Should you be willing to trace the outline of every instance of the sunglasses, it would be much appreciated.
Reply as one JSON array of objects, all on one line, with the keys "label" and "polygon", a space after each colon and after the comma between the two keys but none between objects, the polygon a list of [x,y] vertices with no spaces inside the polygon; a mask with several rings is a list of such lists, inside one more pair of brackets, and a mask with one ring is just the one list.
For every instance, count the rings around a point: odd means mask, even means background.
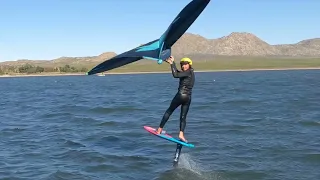
[{"label": "sunglasses", "polygon": [[180,62],[181,65],[190,64],[187,62]]}]

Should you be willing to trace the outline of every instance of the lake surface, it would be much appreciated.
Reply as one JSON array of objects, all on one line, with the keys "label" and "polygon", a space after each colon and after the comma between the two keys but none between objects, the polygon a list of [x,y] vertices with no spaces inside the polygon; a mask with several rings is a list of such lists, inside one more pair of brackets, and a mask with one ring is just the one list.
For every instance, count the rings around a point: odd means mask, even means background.
[{"label": "lake surface", "polygon": [[[152,135],[143,129],[144,125],[157,127],[164,113],[177,90],[179,80],[172,78],[172,74],[148,74],[93,76],[68,76],[46,77],[0,78],[0,179],[53,179],[99,180],[104,179],[171,180],[175,179],[190,180],[314,180],[320,179],[320,70],[297,70],[293,71],[220,72],[204,73],[196,73],[196,82],[191,106],[187,118],[186,137],[189,142],[195,144],[195,148],[183,147],[178,168],[172,166],[176,145],[170,142]],[[165,127],[166,131],[174,136],[178,136],[180,107],[172,115]]]}]

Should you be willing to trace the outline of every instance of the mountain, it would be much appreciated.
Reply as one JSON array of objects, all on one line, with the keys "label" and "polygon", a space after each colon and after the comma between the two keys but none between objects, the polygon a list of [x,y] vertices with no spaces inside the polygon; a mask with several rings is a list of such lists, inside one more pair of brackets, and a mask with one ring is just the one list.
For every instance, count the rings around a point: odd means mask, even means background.
[{"label": "mountain", "polygon": [[179,54],[208,54],[224,56],[276,56],[283,57],[281,56],[300,57],[320,57],[320,38],[310,39],[301,41],[295,44],[281,45],[271,45],[264,41],[259,38],[253,34],[244,32],[242,33],[238,32],[234,32],[229,35],[216,39],[207,39],[199,35],[187,33],[181,37],[173,47],[173,52]]},{"label": "mountain", "polygon": [[[209,60],[216,56],[246,56],[277,57],[320,57],[320,38],[303,40],[294,44],[287,44],[271,45],[251,33],[243,32],[234,32],[226,36],[215,39],[208,39],[202,36],[196,34],[186,33],[180,38],[172,48],[174,56],[178,57],[187,56],[191,56],[194,58],[201,57],[205,57]],[[28,62],[28,63],[45,67],[55,67],[67,64],[73,66],[88,65],[93,66],[105,60],[115,56],[117,54],[113,52],[106,52],[97,56],[79,57],[62,57],[51,60],[26,60],[8,61],[0,63],[0,65],[22,65]]]},{"label": "mountain", "polygon": [[320,38],[316,38],[312,39],[309,39],[301,41],[295,44],[283,45],[275,45],[276,48],[279,49],[281,55],[288,56],[308,56],[319,57],[320,55]]}]

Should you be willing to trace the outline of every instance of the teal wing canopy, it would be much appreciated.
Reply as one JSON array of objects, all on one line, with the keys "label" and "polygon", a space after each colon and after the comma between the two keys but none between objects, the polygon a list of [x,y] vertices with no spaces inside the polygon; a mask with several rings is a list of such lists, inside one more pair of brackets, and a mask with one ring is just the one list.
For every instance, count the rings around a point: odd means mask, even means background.
[{"label": "teal wing canopy", "polygon": [[90,75],[106,71],[123,66],[130,63],[143,59],[147,59],[154,60],[161,62],[171,56],[171,48],[175,43],[187,30],[204,10],[210,1],[211,0],[193,0],[183,8],[173,21],[171,23],[166,30],[159,39],[154,40],[148,43],[118,55],[99,64],[88,72],[87,74]]}]

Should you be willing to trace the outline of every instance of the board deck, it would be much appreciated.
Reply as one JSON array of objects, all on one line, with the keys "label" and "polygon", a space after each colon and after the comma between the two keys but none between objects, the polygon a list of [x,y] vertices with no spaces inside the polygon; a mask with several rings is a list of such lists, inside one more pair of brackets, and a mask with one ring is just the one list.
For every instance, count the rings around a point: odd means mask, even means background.
[{"label": "board deck", "polygon": [[193,144],[187,143],[175,138],[174,138],[170,135],[166,133],[164,134],[157,134],[156,129],[149,126],[144,126],[144,129],[150,133],[161,138],[165,139],[169,141],[174,142],[178,144],[180,144],[184,146],[192,148],[195,147]]}]

